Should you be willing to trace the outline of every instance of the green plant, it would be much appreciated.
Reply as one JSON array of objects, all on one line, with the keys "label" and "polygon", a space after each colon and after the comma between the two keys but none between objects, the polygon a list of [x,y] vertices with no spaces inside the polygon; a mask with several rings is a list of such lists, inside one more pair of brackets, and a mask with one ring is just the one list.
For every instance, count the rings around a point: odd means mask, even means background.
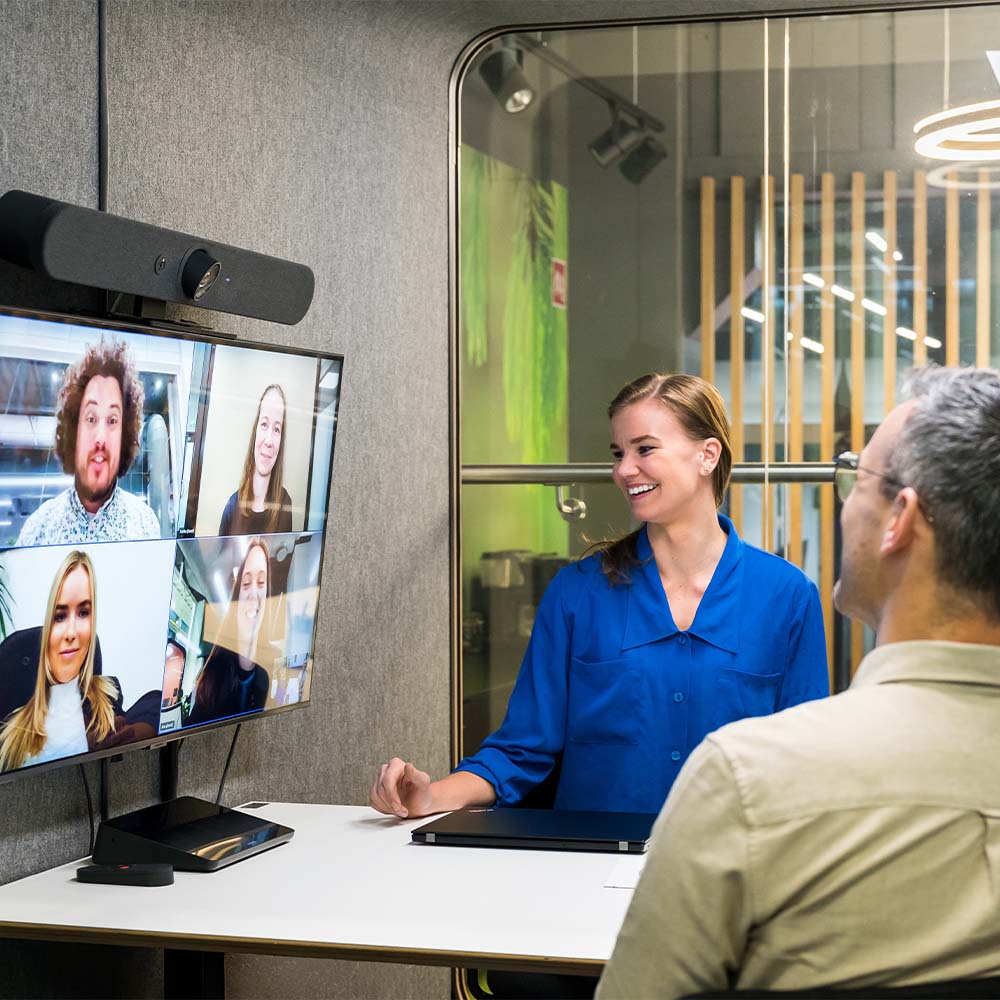
[{"label": "green plant", "polygon": [[489,205],[490,185],[496,173],[496,160],[470,146],[462,145],[460,153],[460,229],[461,321],[468,363],[473,367],[481,367],[486,364],[488,354],[487,346],[489,268]]},{"label": "green plant", "polygon": [[[521,442],[521,460],[527,464],[563,460],[567,406],[567,312],[552,303],[552,259],[567,260],[568,205],[567,190],[557,183],[521,176],[516,183],[513,209],[517,222],[512,260],[508,271],[503,319],[503,386],[506,429],[509,440]],[[561,442],[557,455],[552,453],[554,442]]]}]

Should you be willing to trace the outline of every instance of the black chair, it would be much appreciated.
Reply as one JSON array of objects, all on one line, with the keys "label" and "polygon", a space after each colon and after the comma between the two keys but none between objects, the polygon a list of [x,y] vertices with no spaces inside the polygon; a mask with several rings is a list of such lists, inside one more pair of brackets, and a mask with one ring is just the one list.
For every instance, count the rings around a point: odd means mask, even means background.
[{"label": "black chair", "polygon": [[691,995],[681,1000],[1000,1000],[1000,976],[975,979],[961,979],[915,984],[897,987],[875,987],[845,990],[835,989],[814,989],[781,991],[757,990],[709,991]]}]

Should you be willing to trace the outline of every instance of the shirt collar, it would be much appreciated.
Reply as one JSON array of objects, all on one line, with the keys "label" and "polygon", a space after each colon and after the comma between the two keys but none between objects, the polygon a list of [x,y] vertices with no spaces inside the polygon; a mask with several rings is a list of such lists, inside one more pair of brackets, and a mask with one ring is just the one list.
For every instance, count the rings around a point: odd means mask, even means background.
[{"label": "shirt collar", "polygon": [[[688,632],[713,645],[734,653],[739,650],[739,630],[738,599],[742,576],[743,544],[730,520],[720,513],[717,520],[727,535],[725,548]],[[679,630],[673,620],[644,525],[637,537],[637,554],[641,564],[633,568],[627,599],[627,612],[622,651],[675,635]]]},{"label": "shirt collar", "polygon": [[115,487],[110,496],[94,515],[90,515],[80,500],[74,483],[69,489],[69,499],[70,507],[76,517],[85,521],[89,518],[99,518],[107,514],[111,514],[117,501],[120,488],[116,483]]},{"label": "shirt collar", "polygon": [[877,684],[903,682],[928,682],[969,684],[1000,687],[1000,646],[945,641],[915,640],[887,644],[874,649],[863,658],[851,684],[852,688]]}]

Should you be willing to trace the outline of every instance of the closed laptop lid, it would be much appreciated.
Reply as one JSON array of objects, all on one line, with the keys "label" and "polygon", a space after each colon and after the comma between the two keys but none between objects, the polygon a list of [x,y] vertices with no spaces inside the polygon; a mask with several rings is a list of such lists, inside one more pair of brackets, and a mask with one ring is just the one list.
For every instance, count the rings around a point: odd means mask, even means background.
[{"label": "closed laptop lid", "polygon": [[495,807],[487,809],[467,809],[445,815],[413,830],[411,839],[418,843],[453,846],[509,847],[560,850],[601,851],[621,853],[643,853],[645,849],[657,814],[526,809]]}]

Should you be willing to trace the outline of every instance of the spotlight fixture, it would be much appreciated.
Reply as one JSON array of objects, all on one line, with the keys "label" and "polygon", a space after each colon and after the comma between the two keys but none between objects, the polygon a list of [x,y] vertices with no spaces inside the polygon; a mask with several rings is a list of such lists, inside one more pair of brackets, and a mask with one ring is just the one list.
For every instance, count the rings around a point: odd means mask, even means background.
[{"label": "spotlight fixture", "polygon": [[644,129],[627,119],[614,104],[609,102],[612,118],[612,124],[589,144],[589,148],[599,166],[606,168],[617,163],[627,156],[647,138]]},{"label": "spotlight fixture", "polygon": [[635,185],[641,183],[656,166],[660,162],[667,157],[667,151],[661,143],[648,134],[640,144],[627,155],[618,166],[624,177]]},{"label": "spotlight fixture", "polygon": [[495,98],[507,112],[513,114],[522,111],[530,105],[536,95],[522,72],[521,65],[523,57],[522,50],[504,47],[493,51],[484,61],[480,67],[480,74]]}]

